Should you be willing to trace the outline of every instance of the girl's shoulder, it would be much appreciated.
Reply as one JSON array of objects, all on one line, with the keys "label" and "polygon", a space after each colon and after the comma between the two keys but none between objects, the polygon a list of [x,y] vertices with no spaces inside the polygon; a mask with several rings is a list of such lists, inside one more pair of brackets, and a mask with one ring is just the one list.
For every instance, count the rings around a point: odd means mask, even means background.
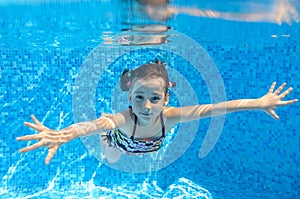
[{"label": "girl's shoulder", "polygon": [[164,116],[168,118],[172,118],[174,116],[174,112],[178,111],[179,109],[177,107],[165,106],[164,106],[163,110]]},{"label": "girl's shoulder", "polygon": [[102,112],[101,117],[108,118],[115,124],[116,128],[123,128],[128,122],[131,117],[130,115],[130,111],[129,109],[125,109],[125,110],[119,112],[115,114],[111,114],[103,113]]},{"label": "girl's shoulder", "polygon": [[164,106],[163,113],[164,116],[171,125],[174,125],[178,123],[178,117],[180,110],[179,108],[175,107],[168,106]]},{"label": "girl's shoulder", "polygon": [[132,116],[130,108],[123,110],[113,115],[114,121],[117,127],[123,129],[127,127],[131,122],[130,121],[132,120]]}]

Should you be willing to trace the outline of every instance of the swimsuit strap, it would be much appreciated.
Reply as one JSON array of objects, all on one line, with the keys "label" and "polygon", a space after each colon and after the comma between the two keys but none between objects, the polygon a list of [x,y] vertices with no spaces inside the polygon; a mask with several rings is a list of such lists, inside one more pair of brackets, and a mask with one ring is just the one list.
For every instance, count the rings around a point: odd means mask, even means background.
[{"label": "swimsuit strap", "polygon": [[162,137],[165,137],[165,128],[163,118],[163,112],[160,113],[160,118],[162,129]]},{"label": "swimsuit strap", "polygon": [[133,141],[135,133],[137,124],[137,117],[132,111],[132,106],[129,106],[129,108],[131,112],[134,116],[134,126],[132,136],[130,137]]},{"label": "swimsuit strap", "polygon": [[133,132],[131,138],[133,141],[135,133],[137,124],[137,117],[134,113],[134,125]]}]

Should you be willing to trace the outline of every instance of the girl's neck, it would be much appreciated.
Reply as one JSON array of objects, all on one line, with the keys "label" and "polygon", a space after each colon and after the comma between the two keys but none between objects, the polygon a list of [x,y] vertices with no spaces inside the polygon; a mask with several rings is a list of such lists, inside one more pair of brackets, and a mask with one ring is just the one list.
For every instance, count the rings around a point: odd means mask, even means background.
[{"label": "girl's neck", "polygon": [[137,125],[141,127],[153,126],[158,121],[159,117],[157,115],[157,117],[149,122],[145,122],[140,119],[137,117]]}]

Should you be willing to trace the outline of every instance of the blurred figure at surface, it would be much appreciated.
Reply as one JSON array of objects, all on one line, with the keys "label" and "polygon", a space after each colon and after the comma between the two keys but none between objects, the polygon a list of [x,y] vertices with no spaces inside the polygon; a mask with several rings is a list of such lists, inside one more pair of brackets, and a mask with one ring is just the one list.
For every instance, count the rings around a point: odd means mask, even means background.
[{"label": "blurred figure at surface", "polygon": [[138,2],[141,6],[142,5],[144,12],[145,12],[153,19],[158,21],[162,21],[166,20],[171,17],[172,13],[171,10],[168,5],[170,1],[166,0],[138,0]]},{"label": "blurred figure at surface", "polygon": [[[218,9],[214,9],[215,5],[211,4],[206,8],[189,7],[189,6],[184,7],[180,7],[175,5],[170,5],[168,0],[137,0],[138,4],[142,7],[141,11],[145,13],[152,19],[158,21],[163,21],[167,20],[173,16],[183,14],[199,17],[215,18],[220,19],[231,20],[236,21],[259,22],[265,22],[281,24],[284,23],[290,24],[294,22],[298,23],[300,19],[299,13],[297,10],[297,3],[289,0],[275,0],[271,3],[265,4],[261,2],[253,2],[249,1],[244,3],[229,2],[226,4],[224,4],[224,8],[232,9],[232,11],[218,11]],[[137,8],[133,10],[135,11],[141,10]]]}]

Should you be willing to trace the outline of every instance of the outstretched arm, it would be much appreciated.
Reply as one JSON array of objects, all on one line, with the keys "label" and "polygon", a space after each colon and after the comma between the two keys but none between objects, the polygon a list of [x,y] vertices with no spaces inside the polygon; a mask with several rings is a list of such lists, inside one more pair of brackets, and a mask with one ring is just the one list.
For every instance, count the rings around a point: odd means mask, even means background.
[{"label": "outstretched arm", "polygon": [[281,100],[285,97],[292,91],[292,87],[281,93],[282,89],[286,86],[286,83],[282,84],[274,93],[274,89],[277,82],[274,82],[271,86],[267,94],[260,98],[256,99],[244,99],[228,101],[215,104],[209,104],[193,106],[178,108],[172,108],[166,111],[168,118],[172,119],[176,122],[184,122],[202,118],[207,117],[216,116],[229,113],[246,110],[263,110],[274,118],[279,120],[279,116],[276,114],[275,109],[279,106],[289,105],[298,101],[298,99],[283,101]]},{"label": "outstretched arm", "polygon": [[39,132],[38,134],[28,135],[23,136],[16,139],[19,141],[23,141],[38,140],[38,142],[34,144],[24,148],[20,149],[20,152],[27,152],[44,146],[48,148],[48,154],[45,160],[45,164],[48,164],[58,149],[61,145],[74,139],[80,136],[84,136],[93,134],[96,130],[103,131],[113,130],[117,126],[115,122],[118,118],[118,123],[122,122],[122,114],[118,114],[114,116],[110,116],[104,115],[99,118],[93,121],[85,122],[74,124],[64,129],[57,131],[50,129],[42,124],[34,115],[31,116],[34,122],[34,123],[25,122],[24,125],[29,127]]}]

